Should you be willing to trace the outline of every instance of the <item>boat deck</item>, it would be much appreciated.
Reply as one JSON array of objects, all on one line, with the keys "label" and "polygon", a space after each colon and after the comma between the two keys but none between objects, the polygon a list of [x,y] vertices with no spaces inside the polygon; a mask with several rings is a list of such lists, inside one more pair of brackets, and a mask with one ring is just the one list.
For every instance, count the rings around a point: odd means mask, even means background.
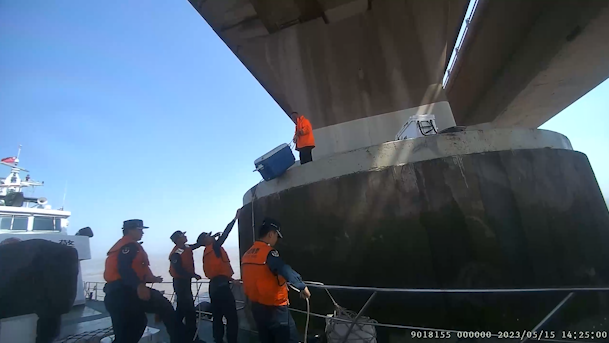
[{"label": "boat deck", "polygon": [[[84,342],[103,342],[102,338],[112,335],[112,326],[110,317],[104,305],[103,301],[91,300],[87,300],[85,305],[76,306],[68,313],[62,316],[62,325],[59,337],[55,342],[69,343]],[[212,322],[206,319],[198,320],[199,338],[208,343],[214,342],[212,335]],[[154,331],[159,330],[160,342],[169,342],[169,337],[162,322],[156,323],[154,318],[154,314],[147,314],[148,320],[148,331]],[[257,342],[255,334],[242,330],[239,333],[239,343],[244,343]],[[150,340],[150,342],[158,342],[155,340]],[[146,341],[143,338],[140,342]]]}]

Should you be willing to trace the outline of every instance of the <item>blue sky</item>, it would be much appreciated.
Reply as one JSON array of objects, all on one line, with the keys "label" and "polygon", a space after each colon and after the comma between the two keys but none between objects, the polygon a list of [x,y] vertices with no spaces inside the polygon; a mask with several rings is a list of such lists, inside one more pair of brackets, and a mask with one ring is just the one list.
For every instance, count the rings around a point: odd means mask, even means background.
[{"label": "blue sky", "polygon": [[[100,258],[120,235],[122,220],[142,217],[151,227],[143,238],[148,253],[168,253],[172,245],[168,237],[176,229],[189,231],[191,240],[201,231],[219,231],[232,219],[245,191],[261,179],[253,171],[253,160],[279,144],[291,140],[294,126],[272,99],[186,0],[144,2],[140,1],[20,1],[0,0],[0,112],[2,132],[0,136],[0,157],[15,155],[19,143],[23,145],[20,165],[31,170],[32,177],[47,183],[34,194],[48,197],[54,207],[60,207],[65,185],[68,181],[66,208],[72,212],[70,233],[90,225],[96,234],[92,241],[92,253]],[[603,157],[609,144],[606,129],[609,125],[609,83],[606,82],[542,127],[568,135],[576,149],[588,154],[602,188],[609,192],[609,164]],[[236,228],[227,241],[227,246],[237,246]]]},{"label": "blue sky", "polygon": [[[186,0],[145,2],[137,1],[0,1],[0,111],[2,131],[0,138],[0,155],[14,156],[19,144],[23,145],[21,165],[30,170],[33,178],[46,181],[46,186],[35,193],[47,196],[54,207],[60,207],[66,180],[68,184],[66,207],[72,211],[70,231],[91,225],[96,235],[92,242],[93,254],[102,256],[114,241],[120,237],[122,220],[142,217],[151,227],[143,237],[148,250],[168,250],[171,244],[168,237],[175,230],[186,230],[194,233],[204,230],[223,230],[241,204],[243,194],[261,178],[252,172],[255,159],[279,144],[290,140],[293,133],[292,122]],[[236,229],[227,244],[237,245]]]},{"label": "blue sky", "polygon": [[609,142],[609,104],[609,79],[605,81],[544,124],[540,128],[561,133],[568,137],[574,149],[586,154],[594,171],[597,181],[607,201],[609,197],[609,162],[608,158]]}]

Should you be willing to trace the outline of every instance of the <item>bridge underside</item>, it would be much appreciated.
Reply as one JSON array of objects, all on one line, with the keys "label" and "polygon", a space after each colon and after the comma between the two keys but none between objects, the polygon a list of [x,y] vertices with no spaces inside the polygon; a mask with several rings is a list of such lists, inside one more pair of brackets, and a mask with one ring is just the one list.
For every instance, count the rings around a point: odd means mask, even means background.
[{"label": "bridge underside", "polygon": [[609,77],[609,1],[549,0],[532,1],[524,0],[494,1],[482,0],[479,5],[450,78],[446,91],[455,120],[460,125],[472,125],[491,122],[500,127],[538,127]]},{"label": "bridge underside", "polygon": [[449,100],[451,112],[440,113],[439,126],[480,124],[492,122],[499,126],[537,127],[606,79],[609,73],[609,0],[480,0],[445,90],[440,85],[468,5],[468,0],[284,0],[189,0],[192,4],[287,113],[296,110],[306,114],[316,129],[359,119],[415,108],[417,113],[434,111],[423,106]]}]

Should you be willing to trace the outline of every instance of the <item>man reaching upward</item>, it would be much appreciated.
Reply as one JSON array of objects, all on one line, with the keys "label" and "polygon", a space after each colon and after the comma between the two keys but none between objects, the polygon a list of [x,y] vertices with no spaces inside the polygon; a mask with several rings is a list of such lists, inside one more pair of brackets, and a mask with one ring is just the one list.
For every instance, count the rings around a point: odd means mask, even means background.
[{"label": "man reaching upward", "polygon": [[[232,229],[238,217],[240,210],[237,210],[235,217],[226,227],[222,234],[218,233],[214,235],[210,233],[203,233],[197,238],[198,243],[205,246],[203,257],[203,267],[206,277],[210,279],[209,290],[209,294],[212,308],[213,326],[213,336],[216,343],[223,343],[224,331],[223,317],[226,318],[226,323],[227,339],[228,343],[237,343],[238,327],[238,320],[235,300],[231,290],[230,284],[232,280],[233,270],[228,255],[222,246]],[[221,237],[216,240],[217,235]]]},{"label": "man reaching upward", "polygon": [[173,286],[177,301],[176,313],[178,321],[181,322],[185,319],[186,329],[186,336],[189,342],[201,342],[196,335],[197,330],[196,321],[196,315],[191,286],[191,279],[201,280],[201,276],[195,273],[193,251],[201,246],[200,244],[190,245],[186,244],[188,239],[185,232],[177,230],[169,238],[176,244],[172,250],[169,257],[170,263],[170,273],[173,278]]}]

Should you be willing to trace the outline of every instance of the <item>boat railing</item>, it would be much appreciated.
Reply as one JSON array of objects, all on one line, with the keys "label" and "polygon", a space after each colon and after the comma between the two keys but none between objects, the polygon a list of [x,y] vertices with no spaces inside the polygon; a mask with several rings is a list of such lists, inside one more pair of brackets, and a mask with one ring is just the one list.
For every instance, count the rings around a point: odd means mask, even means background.
[{"label": "boat railing", "polygon": [[[533,328],[520,330],[519,337],[521,343],[531,340],[550,342],[573,343],[582,343],[581,340],[572,340],[548,338],[542,337],[543,327],[569,301],[578,293],[593,292],[609,292],[609,287],[570,287],[528,288],[476,289],[438,289],[404,288],[365,287],[355,286],[327,285],[317,282],[305,282],[309,288],[323,289],[336,307],[340,307],[332,296],[329,290],[348,290],[372,293],[354,318],[350,320],[302,310],[290,307],[291,311],[305,314],[309,316],[327,321],[343,322],[349,324],[349,328],[343,339],[345,343],[356,324],[414,331],[440,332],[453,333],[458,336],[465,334],[464,339],[470,338],[467,334],[474,331],[469,331],[427,327],[393,324],[378,323],[374,321],[359,322],[363,314],[373,301],[378,293],[406,293],[449,294],[483,294],[562,293],[567,295]],[[106,282],[85,282],[85,289],[88,299],[100,300],[100,286],[104,286]],[[192,283],[197,289],[194,302],[201,301],[200,291],[203,285],[209,284],[209,280],[201,280]],[[245,309],[245,301],[237,300],[238,305],[237,311]],[[164,296],[173,302],[175,294],[165,292]],[[599,331],[605,335],[597,339],[607,340],[607,331]],[[200,314],[211,316],[210,312],[196,310]],[[489,333],[490,337],[501,338],[498,333]],[[173,284],[170,282],[161,282],[153,285]],[[234,280],[233,283],[242,283],[242,280]]]},{"label": "boat railing", "polygon": [[[551,342],[573,343],[582,341],[548,338],[543,337],[543,326],[569,301],[578,293],[589,292],[609,292],[609,287],[567,287],[555,288],[481,289],[433,289],[411,288],[393,288],[326,285],[315,282],[305,282],[309,288],[324,289],[336,307],[340,307],[331,295],[329,290],[346,290],[366,292],[371,293],[366,302],[352,320],[348,320],[315,313],[308,313],[302,310],[292,308],[289,310],[332,321],[337,321],[351,324],[342,342],[346,342],[348,337],[358,320],[370,305],[378,293],[445,294],[486,294],[559,293],[566,293],[565,297],[533,328],[520,330],[519,335],[520,343],[532,340]],[[418,331],[448,332],[456,334],[458,338],[468,339],[481,338],[502,338],[501,334],[488,332],[489,337],[475,337],[475,334],[480,332],[426,327],[380,323],[372,321],[364,323],[371,326]],[[608,335],[607,331],[597,331],[603,336],[597,338],[606,340]]]},{"label": "boat railing", "polygon": [[[105,293],[103,289],[105,282],[86,281],[84,287],[86,299],[91,300],[103,301],[105,297]],[[150,287],[159,290],[173,305],[175,302],[175,294],[172,290],[173,282],[160,282],[158,283],[152,283]],[[192,283],[191,287],[197,290],[194,293],[193,298],[195,305],[207,300],[208,302],[210,298],[200,295],[204,285],[208,285],[210,280],[199,280]],[[245,302],[240,300],[235,301],[240,305],[236,307],[238,311],[245,309]],[[196,312],[200,315],[204,315],[211,317],[212,313],[207,311],[197,310]],[[203,317],[202,319],[206,320],[207,318]]]}]

